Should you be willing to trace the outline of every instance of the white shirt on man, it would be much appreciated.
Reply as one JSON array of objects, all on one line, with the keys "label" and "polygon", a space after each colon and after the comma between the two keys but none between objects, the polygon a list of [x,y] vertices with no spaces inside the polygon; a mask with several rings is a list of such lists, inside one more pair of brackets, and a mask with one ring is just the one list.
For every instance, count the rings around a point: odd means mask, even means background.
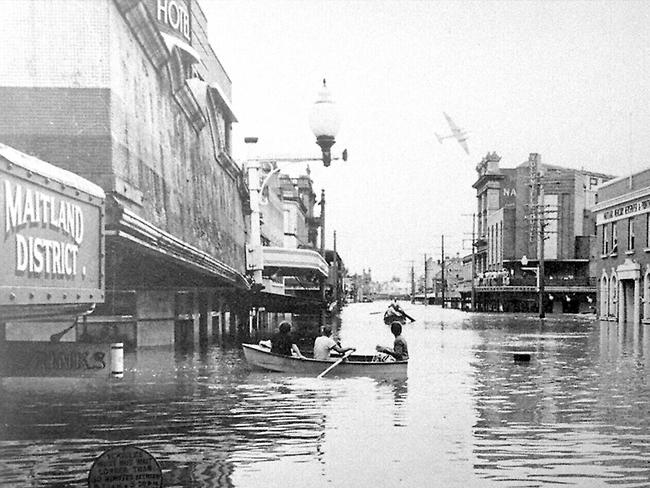
[{"label": "white shirt on man", "polygon": [[315,339],[314,346],[314,351],[313,355],[314,359],[321,360],[325,360],[329,359],[331,349],[336,346],[337,343],[330,337],[321,335]]}]

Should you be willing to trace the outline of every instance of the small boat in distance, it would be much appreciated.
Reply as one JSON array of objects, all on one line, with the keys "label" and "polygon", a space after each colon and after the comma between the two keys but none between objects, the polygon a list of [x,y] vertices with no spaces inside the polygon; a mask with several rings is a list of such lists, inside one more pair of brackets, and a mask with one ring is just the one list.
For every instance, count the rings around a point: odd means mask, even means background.
[{"label": "small boat in distance", "polygon": [[[327,360],[318,360],[310,358],[298,358],[271,353],[268,348],[253,344],[242,344],[246,360],[251,366],[268,371],[317,376],[341,358],[334,356]],[[347,359],[334,368],[328,376],[360,376],[383,377],[406,377],[408,361],[373,362],[373,355],[350,355]]]}]

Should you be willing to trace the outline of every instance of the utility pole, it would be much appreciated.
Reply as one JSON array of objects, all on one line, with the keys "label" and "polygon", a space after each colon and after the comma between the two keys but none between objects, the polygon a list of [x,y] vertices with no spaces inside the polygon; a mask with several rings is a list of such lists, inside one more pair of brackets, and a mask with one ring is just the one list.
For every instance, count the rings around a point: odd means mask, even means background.
[{"label": "utility pole", "polygon": [[337,250],[337,235],[335,230],[333,233],[333,248],[334,256],[333,260],[334,270],[334,300],[338,308],[339,296],[339,266]]},{"label": "utility pole", "polygon": [[325,191],[323,188],[321,191],[320,207],[321,206],[320,216],[321,236],[320,249],[322,257],[325,259]]},{"label": "utility pole", "polygon": [[[325,190],[322,188],[321,193],[320,207],[321,205],[320,214],[321,237],[320,248],[320,252],[322,257],[326,262],[325,243]],[[327,283],[327,279],[322,280],[321,293],[321,298],[323,302],[325,302],[326,296]],[[323,324],[325,319],[323,313]]]},{"label": "utility pole", "polygon": [[445,279],[445,265],[444,242],[444,234],[441,237],[441,282],[442,280],[441,286],[442,308],[445,308],[445,290],[446,286]]},{"label": "utility pole", "polygon": [[423,287],[424,291],[424,304],[426,307],[428,301],[427,294],[427,255],[425,252],[424,257],[424,283]]},{"label": "utility pole", "polygon": [[538,271],[539,287],[538,305],[540,318],[545,318],[544,299],[544,282],[545,276],[544,264],[545,230],[546,225],[545,221],[544,188],[538,174],[539,196],[540,209],[538,213],[539,223],[538,221],[539,229],[539,251],[538,255],[539,259],[539,269]]},{"label": "utility pole", "polygon": [[414,265],[414,261],[411,261],[411,303],[413,304],[415,301],[415,276]]},{"label": "utility pole", "polygon": [[475,233],[476,215],[474,212],[472,215],[472,240],[471,244],[472,248],[472,255],[471,278],[471,308],[472,312],[476,312],[476,290],[475,285],[476,267],[475,258],[476,238]]}]

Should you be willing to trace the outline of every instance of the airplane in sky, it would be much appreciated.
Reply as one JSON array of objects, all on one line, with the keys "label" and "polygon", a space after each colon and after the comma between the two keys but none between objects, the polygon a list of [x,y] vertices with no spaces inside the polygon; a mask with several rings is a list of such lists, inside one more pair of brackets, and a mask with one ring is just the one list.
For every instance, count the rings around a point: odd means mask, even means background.
[{"label": "airplane in sky", "polygon": [[467,154],[469,154],[469,150],[467,142],[468,136],[468,132],[457,126],[454,122],[449,115],[444,112],[443,113],[447,121],[452,133],[451,134],[442,136],[434,132],[440,144],[442,144],[443,140],[450,138],[455,138],[457,141]]}]

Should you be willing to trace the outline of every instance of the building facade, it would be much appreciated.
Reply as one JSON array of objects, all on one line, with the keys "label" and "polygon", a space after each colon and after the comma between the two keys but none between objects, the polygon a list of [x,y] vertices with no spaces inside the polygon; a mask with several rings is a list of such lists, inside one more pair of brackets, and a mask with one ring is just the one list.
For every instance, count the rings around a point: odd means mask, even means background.
[{"label": "building facade", "polygon": [[[543,256],[546,312],[588,312],[595,306],[596,290],[595,277],[590,266],[590,245],[594,238],[594,219],[591,211],[595,204],[596,187],[613,177],[603,174],[542,164],[538,154],[531,154],[529,160],[514,168],[501,168],[499,155],[489,152],[477,165],[477,179],[473,186],[477,192],[476,232],[474,246],[476,278],[474,284],[477,309],[495,311],[532,311],[537,310],[540,266],[540,260]],[[469,292],[463,291],[464,301],[470,300]],[[543,255],[540,245],[543,236]]]},{"label": "building facade", "polygon": [[596,220],[596,239],[594,245],[594,263],[595,273],[598,278],[598,314],[601,319],[633,324],[650,323],[650,170],[645,170],[638,173],[607,182],[599,188],[597,194],[598,202],[594,209]]},{"label": "building facade", "polygon": [[16,1],[6,8],[9,27],[0,34],[7,69],[0,71],[0,141],[96,183],[106,194],[105,300],[76,330],[86,338],[119,338],[131,346],[155,346],[196,340],[242,326],[247,316],[248,281],[245,276],[245,251],[248,196],[241,171],[230,154],[230,126],[236,120],[231,107],[231,82],[207,40],[207,21],[197,2],[186,0],[104,0]]}]

